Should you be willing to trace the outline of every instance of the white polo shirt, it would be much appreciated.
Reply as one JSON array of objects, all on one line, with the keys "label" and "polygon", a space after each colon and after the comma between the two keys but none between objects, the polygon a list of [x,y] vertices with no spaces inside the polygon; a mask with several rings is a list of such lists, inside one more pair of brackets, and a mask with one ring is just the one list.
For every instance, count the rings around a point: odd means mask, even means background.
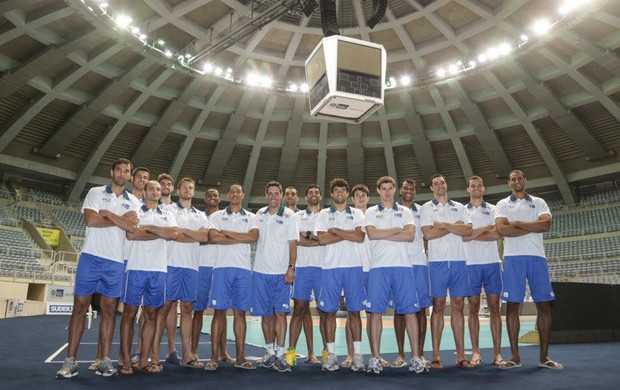
[{"label": "white polo shirt", "polygon": [[[123,263],[124,259],[124,249],[126,232],[118,227],[114,226],[102,228],[92,227],[87,226],[85,236],[84,244],[82,248],[82,252],[110,260]],[[122,216],[131,211],[138,213],[140,206],[139,200],[128,191],[124,190],[122,194],[117,197],[112,190],[111,185],[92,187],[88,193],[83,203],[81,210],[82,214],[87,208],[98,213],[101,210],[107,210],[117,215]]]},{"label": "white polo shirt", "polygon": [[[518,199],[512,195],[498,202],[495,211],[495,219],[502,217],[507,218],[508,222],[515,221],[532,222],[537,220],[541,215],[546,214],[551,215],[549,208],[545,201],[541,198],[526,194],[526,198],[522,199]],[[536,233],[532,232],[518,237],[504,237],[504,256],[509,256],[524,255],[545,257],[543,241],[543,233]]]},{"label": "white polo shirt", "polygon": [[267,205],[258,211],[256,215],[256,224],[259,230],[259,236],[254,265],[254,271],[265,274],[279,275],[283,275],[287,272],[289,263],[289,241],[293,240],[297,241],[299,237],[299,229],[297,219],[293,211],[283,206],[274,214],[270,214]]},{"label": "white polo shirt", "polygon": [[[322,267],[325,250],[324,246],[305,247],[298,245],[297,252],[297,267]],[[308,231],[312,232],[314,235],[316,221],[320,211],[315,213],[307,209],[296,212],[296,216],[298,221],[300,232],[304,234]]]},{"label": "white polo shirt", "polygon": [[[172,241],[168,247],[168,265],[180,268],[186,268],[198,271],[200,255],[200,244],[197,242],[186,243],[184,242]],[[208,221],[205,214],[192,206],[191,209],[187,209],[178,202],[168,205],[166,209],[173,214],[179,228],[185,228],[193,230],[198,230],[202,228],[208,228]]]},{"label": "white polo shirt", "polygon": [[421,206],[415,203],[412,203],[412,207],[410,209],[413,215],[415,224],[415,234],[414,241],[410,243],[407,243],[408,253],[412,265],[422,265],[426,266],[428,263],[424,247],[424,240],[422,231],[421,218]]},{"label": "white polo shirt", "polygon": [[[217,250],[217,245],[213,244],[210,242],[206,244],[200,244],[199,249],[200,256],[199,261],[199,267],[214,267],[216,262]],[[205,209],[204,213],[206,217],[209,222],[210,227],[210,218],[215,212],[213,214],[209,214]]]},{"label": "white polo shirt", "polygon": [[[209,228],[219,231],[224,230],[244,233],[248,233],[253,229],[257,229],[255,214],[243,209],[236,213],[232,212],[229,206],[226,209],[217,211],[210,216],[209,221]],[[251,247],[249,243],[238,243],[230,245],[220,244],[211,246],[216,248],[216,260],[214,268],[220,268],[231,267],[251,270]]]},{"label": "white polo shirt", "polygon": [[[169,242],[161,237],[153,240],[126,240],[130,243],[126,270],[154,271],[163,272],[167,272],[167,249]],[[176,222],[172,213],[166,210],[161,210],[159,207],[153,210],[143,205],[138,214],[140,226],[149,225],[163,227],[177,227]]]},{"label": "white polo shirt", "polygon": [[[384,239],[379,240],[371,240],[371,254],[370,269],[389,267],[411,267],[411,261],[408,255],[408,242],[397,242]],[[367,209],[366,214],[365,228],[372,226],[379,229],[396,228],[403,228],[409,225],[413,225],[415,230],[415,224],[413,216],[409,208],[404,207],[395,202],[391,208],[386,208],[379,204]]]},{"label": "white polo shirt", "polygon": [[[435,221],[454,223],[461,221],[467,224],[472,224],[468,216],[463,205],[457,201],[450,200],[444,205],[435,199],[432,199],[424,204],[421,209],[421,222],[422,226],[432,226]],[[465,261],[465,256],[462,237],[453,233],[449,233],[442,237],[428,241],[428,261]]]},{"label": "white polo shirt", "polygon": [[[347,206],[344,211],[339,211],[332,206],[321,210],[317,218],[315,229],[315,235],[319,232],[326,232],[331,228],[339,228],[345,230],[354,230],[358,227],[363,227],[364,223],[364,215],[360,210]],[[348,240],[343,241],[331,244],[325,246],[325,254],[322,268],[327,269],[357,267],[362,267],[362,260],[356,243]]]},{"label": "white polo shirt", "polygon": [[[476,240],[463,243],[465,252],[466,261],[468,265],[500,263],[497,241],[479,241]],[[469,216],[472,222],[472,228],[475,229],[486,226],[491,226],[495,225],[495,206],[484,201],[478,208],[469,202],[466,206],[466,212]]]}]

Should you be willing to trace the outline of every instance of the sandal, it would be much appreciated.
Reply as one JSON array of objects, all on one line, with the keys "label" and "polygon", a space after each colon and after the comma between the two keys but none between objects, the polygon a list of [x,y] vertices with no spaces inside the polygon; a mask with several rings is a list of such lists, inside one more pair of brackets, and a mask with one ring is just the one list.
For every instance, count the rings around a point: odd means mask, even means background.
[{"label": "sandal", "polygon": [[204,368],[204,364],[196,360],[193,359],[186,363],[183,363],[185,362],[180,363],[180,367],[191,368],[201,369]]},{"label": "sandal", "polygon": [[129,376],[134,374],[133,369],[134,368],[130,365],[128,366],[119,366],[119,373],[122,375]]},{"label": "sandal", "polygon": [[483,360],[480,358],[475,358],[477,359],[473,359],[469,362],[475,366],[482,366],[483,364]]},{"label": "sandal", "polygon": [[498,367],[500,369],[509,369],[518,368],[522,366],[520,362],[517,363],[517,362],[510,360],[506,361],[504,361],[502,365],[501,363]]},{"label": "sandal", "polygon": [[206,365],[205,363],[204,369],[208,371],[215,371],[218,367],[218,366],[217,362],[211,361],[209,361]]},{"label": "sandal", "polygon": [[435,360],[431,361],[430,366],[433,369],[443,369],[443,366],[442,361],[437,359],[438,360]]},{"label": "sandal", "polygon": [[408,365],[407,364],[407,363],[403,358],[399,357],[391,363],[391,367],[394,368],[402,368]]},{"label": "sandal", "polygon": [[95,371],[97,370],[100,363],[100,359],[96,358],[89,366],[87,369],[87,370],[91,371]]},{"label": "sandal", "polygon": [[218,362],[220,362],[233,365],[236,364],[236,360],[230,357],[223,357],[225,358],[220,358],[219,357]]},{"label": "sandal", "polygon": [[462,359],[464,360],[457,361],[456,364],[458,368],[467,369],[474,369],[478,367],[479,366],[470,361],[466,359]]},{"label": "sandal", "polygon": [[345,368],[350,368],[352,364],[352,358],[348,357],[340,364],[340,367]]},{"label": "sandal", "polygon": [[506,363],[506,361],[502,359],[496,360],[498,359],[494,360],[492,364],[499,367],[500,366],[505,365]]},{"label": "sandal", "polygon": [[314,365],[318,365],[322,363],[315,357],[317,356],[311,356],[313,357],[308,357],[305,361],[306,364]]},{"label": "sandal", "polygon": [[386,368],[390,367],[390,363],[384,359],[382,358],[380,358],[380,363],[381,367]]},{"label": "sandal", "polygon": [[246,361],[240,364],[235,363],[234,366],[236,368],[248,370],[252,370],[256,369],[256,366],[252,363],[251,362],[246,360]]},{"label": "sandal", "polygon": [[156,373],[160,373],[164,371],[164,366],[162,362],[155,363],[151,362],[151,367],[152,365],[155,369],[156,367]]},{"label": "sandal", "polygon": [[549,358],[546,358],[548,359],[544,362],[540,362],[538,366],[542,368],[552,369],[556,370],[559,369],[563,369],[563,365],[561,363],[554,361]]},{"label": "sandal", "polygon": [[160,373],[159,369],[157,365],[149,364],[143,367],[138,367],[139,372],[151,374],[156,374]]}]

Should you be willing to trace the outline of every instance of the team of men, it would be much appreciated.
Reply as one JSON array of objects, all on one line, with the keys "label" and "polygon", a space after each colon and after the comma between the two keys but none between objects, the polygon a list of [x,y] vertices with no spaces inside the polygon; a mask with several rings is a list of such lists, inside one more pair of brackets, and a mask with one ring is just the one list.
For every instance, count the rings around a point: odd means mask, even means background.
[{"label": "team of men", "polygon": [[[448,198],[445,176],[435,174],[429,182],[434,198],[421,206],[415,203],[416,183],[408,178],[400,186],[388,175],[376,181],[380,203],[367,209],[369,189],[361,184],[351,189],[345,179],[336,178],[330,182],[331,206],[321,209],[321,189],[313,184],[305,190],[307,210],[297,210],[298,190],[273,181],[265,186],[266,205],[255,214],[241,207],[246,193],[240,184],[232,184],[226,193],[229,206],[219,211],[220,193],[210,188],[205,195],[207,210],[203,213],[191,205],[196,186],[191,178],[182,178],[178,184],[178,202],[172,203],[173,178],[164,173],[150,182],[148,169],[138,168],[132,173],[131,161],[119,158],[111,167],[112,184],[91,188],[81,208],[88,228],[76,275],[74,308],[69,324],[68,354],[56,378],[71,378],[79,373],[75,358],[84,327],[84,318],[93,294],[101,294],[101,319],[97,357],[91,368],[104,377],[118,374],[109,357],[117,299],[124,303],[118,370],[127,376],[138,370],[153,373],[163,372],[159,349],[164,330],[168,329],[168,352],[165,360],[183,367],[216,370],[222,360],[242,369],[269,368],[288,373],[296,363],[296,345],[303,325],[309,344],[308,363],[321,364],[323,371],[334,371],[342,367],[378,374],[390,364],[381,358],[382,315],[389,306],[394,309],[394,326],[399,351],[391,367],[406,367],[418,374],[443,367],[440,350],[446,300],[450,293],[450,318],[456,346],[456,366],[470,370],[483,364],[478,343],[480,295],[484,287],[491,317],[493,364],[504,370],[522,366],[518,349],[519,305],[524,300],[526,279],[538,311],[537,325],[541,336],[539,367],[557,369],[563,366],[548,357],[551,318],[549,302],[553,300],[541,235],[550,228],[551,216],[544,200],[525,193],[526,177],[520,170],[511,171],[508,182],[513,193],[495,207],[484,201],[484,181],[475,175],[466,182],[471,201],[465,205]],[[261,316],[266,353],[256,364],[245,359],[246,315]],[[335,350],[336,314],[343,298],[347,311],[347,358],[340,364]],[[211,331],[212,353],[207,365],[200,361],[197,350],[205,308],[214,309]],[[309,303],[315,299],[318,308],[324,351],[320,363],[313,354]],[[500,354],[501,334],[500,299],[508,302],[507,324],[512,356],[505,362]],[[235,360],[226,351],[226,312],[230,309],[234,312]],[[473,354],[468,360],[464,348],[464,298],[470,302],[469,325]],[[362,356],[362,310],[366,310],[371,356],[366,366]],[[432,361],[422,355],[426,329],[426,308],[431,307]],[[139,307],[143,306],[137,353],[131,354],[134,323]],[[175,350],[176,303],[180,302],[181,355]],[[288,351],[285,341],[291,298],[294,302]],[[496,242],[504,237],[505,247],[503,273]],[[411,358],[407,363],[404,350],[405,330],[409,339]],[[258,243],[253,265],[250,244]],[[124,188],[133,177],[133,194]],[[346,204],[351,195],[355,208]],[[401,200],[394,201],[397,190]]]}]

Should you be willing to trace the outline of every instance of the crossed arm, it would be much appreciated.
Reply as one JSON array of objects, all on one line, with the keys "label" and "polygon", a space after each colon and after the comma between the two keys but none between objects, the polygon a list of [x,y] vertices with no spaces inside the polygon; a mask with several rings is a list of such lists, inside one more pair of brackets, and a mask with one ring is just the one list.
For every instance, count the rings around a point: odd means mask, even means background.
[{"label": "crossed arm", "polygon": [[205,243],[209,242],[209,229],[203,227],[197,230],[194,230],[186,228],[179,228],[179,232],[178,236],[175,241],[179,242],[188,243],[198,242],[201,243]]},{"label": "crossed arm", "polygon": [[327,245],[343,241],[345,240],[360,243],[364,241],[364,234],[361,229],[361,227],[357,227],[353,230],[346,230],[338,228],[329,228],[327,232],[318,232],[318,238],[320,245]]},{"label": "crossed arm", "polygon": [[401,228],[397,227],[387,228],[376,228],[375,226],[369,225],[366,227],[366,231],[370,240],[385,240],[397,242],[410,242],[414,240],[415,232],[415,227],[412,223]]},{"label": "crossed arm", "polygon": [[135,232],[127,232],[126,237],[131,240],[138,240],[142,241],[153,240],[159,238],[167,240],[176,240],[178,236],[179,232],[177,227],[165,227],[150,225],[143,225],[138,228]]},{"label": "crossed arm", "polygon": [[502,238],[501,237],[498,232],[494,225],[489,225],[481,227],[472,230],[472,236],[463,236],[462,238],[463,242],[478,241],[496,241]]},{"label": "crossed arm", "polygon": [[84,209],[84,217],[86,226],[90,227],[101,228],[111,227],[115,226],[127,232],[135,232],[138,227],[138,219],[136,211],[130,211],[121,216],[113,213],[108,210],[101,210],[97,212],[91,209]]},{"label": "crossed arm", "polygon": [[471,224],[464,224],[463,221],[458,221],[454,223],[435,221],[433,225],[422,226],[422,231],[425,239],[430,240],[437,239],[446,236],[447,234],[452,233],[462,237],[469,236],[471,235],[473,230]]},{"label": "crossed arm", "polygon": [[506,237],[517,237],[525,235],[529,233],[541,233],[549,231],[551,226],[551,216],[548,214],[541,214],[536,221],[527,222],[523,221],[508,221],[508,219],[504,217],[500,217],[496,218],[496,228],[500,235]]},{"label": "crossed arm", "polygon": [[258,229],[252,229],[248,232],[236,232],[227,230],[223,230],[209,229],[209,237],[212,243],[216,244],[225,245],[232,245],[240,243],[251,243],[257,241],[259,234]]}]

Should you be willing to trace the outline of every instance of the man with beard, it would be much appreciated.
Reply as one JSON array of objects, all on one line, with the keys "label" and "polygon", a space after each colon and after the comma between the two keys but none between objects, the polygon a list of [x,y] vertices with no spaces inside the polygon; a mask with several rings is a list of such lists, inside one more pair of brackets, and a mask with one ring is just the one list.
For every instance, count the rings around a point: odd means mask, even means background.
[{"label": "man with beard", "polygon": [[364,217],[361,211],[348,206],[349,186],[345,179],[335,178],[330,182],[330,193],[334,202],[331,207],[321,210],[317,219],[315,227],[320,244],[326,246],[323,267],[321,289],[319,297],[318,309],[325,313],[325,341],[328,351],[328,357],[322,367],[323,371],[334,371],[339,369],[338,359],[335,350],[336,314],[340,306],[341,293],[343,289],[351,328],[354,351],[351,367],[352,371],[361,371],[365,369],[361,352],[361,323],[360,314],[365,298],[363,265],[355,244],[364,241],[362,229]]},{"label": "man with beard", "polygon": [[72,378],[78,374],[78,366],[75,359],[84,328],[85,316],[93,295],[98,292],[101,296],[101,318],[98,341],[101,359],[96,371],[98,375],[108,377],[118,374],[109,357],[114,329],[116,305],[120,296],[124,270],[123,248],[126,232],[134,232],[137,228],[138,220],[137,213],[140,207],[140,201],[128,192],[125,187],[130,178],[132,165],[128,159],[118,159],[113,163],[110,173],[113,182],[105,186],[94,187],[89,190],[82,207],[86,226],[86,234],[76,273],[74,292],[74,306],[69,322],[67,358],[56,375],[57,379]]},{"label": "man with beard", "polygon": [[157,180],[161,187],[161,197],[160,204],[166,206],[172,204],[171,195],[174,188],[174,182],[173,177],[166,173],[163,173],[158,176]]},{"label": "man with beard", "polygon": [[555,299],[550,280],[543,244],[543,233],[549,231],[551,224],[551,214],[547,205],[543,199],[527,194],[525,190],[527,181],[523,171],[513,170],[509,176],[508,183],[513,192],[509,197],[499,201],[496,208],[495,221],[497,230],[504,238],[504,289],[501,298],[507,302],[506,321],[512,354],[511,359],[498,367],[505,369],[521,367],[521,362],[518,348],[519,318],[519,308],[524,299],[526,279],[529,283],[532,298],[536,305],[538,313],[536,325],[540,338],[539,368],[562,369],[562,364],[549,358],[548,353],[552,321],[549,303]]},{"label": "man with beard", "polygon": [[[296,346],[303,324],[308,350],[308,355],[306,362],[312,364],[319,364],[313,349],[313,330],[312,317],[309,306],[310,302],[318,297],[320,290],[321,277],[324,248],[319,244],[318,237],[313,233],[322,198],[320,189],[315,183],[306,188],[305,198],[308,203],[306,210],[297,211],[296,216],[298,220],[300,231],[299,235],[297,260],[295,278],[292,295],[294,306],[290,324],[290,333],[289,348],[286,353],[288,364],[292,366],[296,365]],[[285,200],[287,193],[292,187],[285,189]]]}]

